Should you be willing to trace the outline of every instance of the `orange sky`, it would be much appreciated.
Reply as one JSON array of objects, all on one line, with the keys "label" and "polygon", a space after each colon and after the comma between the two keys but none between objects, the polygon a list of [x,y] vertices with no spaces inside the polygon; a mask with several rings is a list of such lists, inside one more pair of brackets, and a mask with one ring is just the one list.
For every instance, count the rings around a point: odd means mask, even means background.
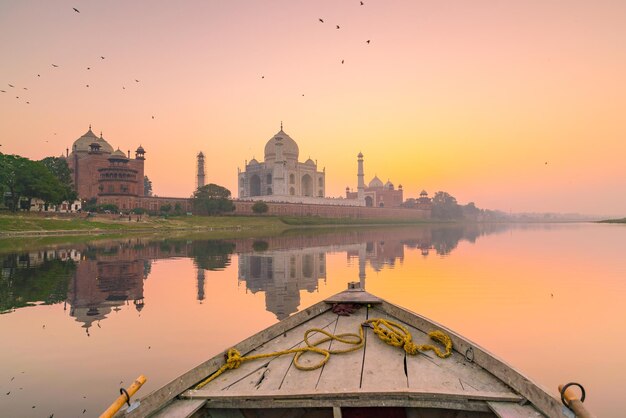
[{"label": "orange sky", "polygon": [[278,131],[282,119],[287,133],[299,143],[301,162],[310,156],[326,169],[327,195],[342,196],[346,186],[356,187],[356,153],[365,154],[366,182],[375,175],[404,186],[406,198],[445,189],[463,203],[474,201],[479,207],[509,211],[555,211],[626,216],[626,170],[622,161],[626,152],[624,113],[626,106],[626,1],[600,1],[438,2],[364,0],[336,1],[275,0],[271,1],[105,2],[92,0],[50,2],[7,0],[0,3],[0,90],[0,151],[36,159],[60,154],[92,125],[116,148],[133,150],[140,144],[147,150],[146,171],[158,196],[188,196],[195,184],[195,154],[201,150],[207,155],[207,181],[224,185],[236,194],[236,170],[253,157],[262,159],[265,142]]}]

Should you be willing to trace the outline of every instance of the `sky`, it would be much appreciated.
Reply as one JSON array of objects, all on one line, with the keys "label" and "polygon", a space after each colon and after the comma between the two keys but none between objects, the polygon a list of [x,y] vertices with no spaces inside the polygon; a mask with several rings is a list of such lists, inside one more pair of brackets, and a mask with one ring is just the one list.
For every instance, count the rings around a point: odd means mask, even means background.
[{"label": "sky", "polygon": [[206,157],[206,181],[228,187],[236,197],[237,170],[254,157],[262,161],[265,143],[284,125],[284,131],[299,144],[301,162],[310,157],[326,170],[326,194],[331,197],[344,196],[346,187],[356,188],[357,154],[363,152],[366,183],[375,176],[403,187],[405,198],[446,190],[462,204],[473,202],[479,207],[510,212],[559,212],[626,216],[626,34],[626,1],[586,1],[579,0],[473,1],[362,0],[312,0],[146,1],[92,0],[54,1],[0,0],[0,91],[0,152],[36,159],[60,155],[91,126],[115,148],[135,150],[141,144],[146,150],[145,170],[158,196],[190,196],[195,188],[196,154],[202,150]]}]

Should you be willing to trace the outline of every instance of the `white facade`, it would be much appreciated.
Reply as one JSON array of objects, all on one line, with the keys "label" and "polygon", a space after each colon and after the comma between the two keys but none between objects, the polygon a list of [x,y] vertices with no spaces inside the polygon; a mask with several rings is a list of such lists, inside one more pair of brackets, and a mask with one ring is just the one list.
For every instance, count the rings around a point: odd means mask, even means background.
[{"label": "white facade", "polygon": [[[316,162],[309,158],[303,163],[298,161],[299,149],[295,141],[286,134],[282,129],[268,141],[265,147],[264,161],[260,162],[253,158],[250,162],[246,162],[245,171],[238,170],[238,197],[244,199],[282,201],[299,200],[296,198],[308,198],[305,200],[317,200],[311,198],[325,198],[325,170],[318,171]],[[262,195],[263,199],[259,199]]]}]

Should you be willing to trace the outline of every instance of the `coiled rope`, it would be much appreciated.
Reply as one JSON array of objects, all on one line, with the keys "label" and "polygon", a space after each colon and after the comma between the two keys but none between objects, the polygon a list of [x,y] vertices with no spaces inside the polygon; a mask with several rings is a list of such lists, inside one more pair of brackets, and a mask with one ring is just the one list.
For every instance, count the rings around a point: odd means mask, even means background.
[{"label": "coiled rope", "polygon": [[[338,354],[350,352],[361,349],[365,343],[363,327],[371,327],[376,335],[385,342],[393,346],[403,348],[407,354],[414,355],[421,351],[431,350],[441,358],[449,357],[452,352],[452,342],[449,336],[441,331],[435,331],[428,333],[429,337],[445,346],[445,352],[441,352],[435,345],[417,345],[412,342],[412,337],[407,328],[393,321],[378,318],[365,321],[359,326],[359,334],[347,333],[335,335],[319,328],[312,328],[307,330],[304,335],[306,346],[269,353],[244,356],[235,348],[231,348],[227,351],[225,364],[221,366],[218,370],[194,387],[195,390],[200,389],[229,369],[236,369],[244,362],[259,359],[279,356],[287,354],[295,353],[293,361],[295,367],[300,370],[308,371],[318,369],[327,363],[330,358],[331,354]],[[299,362],[300,357],[307,352],[318,354],[323,358],[317,363],[306,367]],[[317,345],[333,340],[352,346],[344,349],[330,350],[317,347]],[[309,334],[315,332],[323,334],[327,336],[313,343],[309,342]]]}]

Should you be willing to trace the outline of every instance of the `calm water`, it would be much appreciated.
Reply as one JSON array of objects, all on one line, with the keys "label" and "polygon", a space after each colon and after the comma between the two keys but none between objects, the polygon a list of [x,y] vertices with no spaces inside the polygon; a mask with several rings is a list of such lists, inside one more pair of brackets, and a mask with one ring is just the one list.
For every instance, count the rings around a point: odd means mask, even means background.
[{"label": "calm water", "polygon": [[118,394],[118,389],[144,373],[149,379],[138,395],[143,396],[224,349],[291,314],[344,289],[348,281],[364,281],[368,291],[450,327],[511,364],[556,395],[556,384],[577,380],[587,388],[587,406],[600,417],[623,416],[621,399],[626,365],[626,357],[620,350],[626,344],[626,227],[619,225],[575,224],[376,229],[299,235],[289,234],[276,238],[218,241],[177,239],[156,241],[134,239],[88,245],[63,246],[25,253],[1,255],[0,314],[0,417],[54,417],[98,416]]}]

